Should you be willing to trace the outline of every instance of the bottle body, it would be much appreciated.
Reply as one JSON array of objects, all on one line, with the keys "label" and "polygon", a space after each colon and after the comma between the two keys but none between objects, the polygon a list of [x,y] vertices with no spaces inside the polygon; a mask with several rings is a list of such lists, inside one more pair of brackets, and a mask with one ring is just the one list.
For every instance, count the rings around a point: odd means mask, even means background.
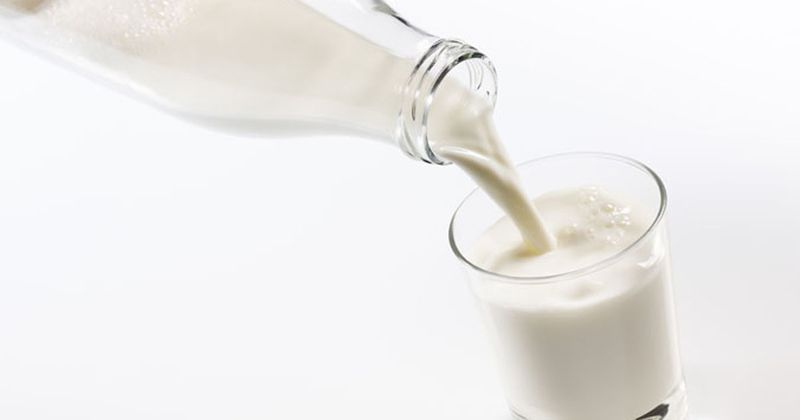
[{"label": "bottle body", "polygon": [[[424,58],[431,59],[431,50],[442,44],[438,39],[407,24],[382,2],[305,1],[293,0],[175,0],[160,2],[117,0],[0,0],[4,29],[10,29],[17,38],[107,80],[168,111],[197,122],[232,131],[249,133],[261,136],[304,134],[312,132],[341,132],[396,141],[410,154],[426,161],[424,131],[415,128],[409,113],[428,87],[417,85],[414,75],[435,79],[428,69],[421,67]],[[417,136],[413,141],[402,137]]]}]

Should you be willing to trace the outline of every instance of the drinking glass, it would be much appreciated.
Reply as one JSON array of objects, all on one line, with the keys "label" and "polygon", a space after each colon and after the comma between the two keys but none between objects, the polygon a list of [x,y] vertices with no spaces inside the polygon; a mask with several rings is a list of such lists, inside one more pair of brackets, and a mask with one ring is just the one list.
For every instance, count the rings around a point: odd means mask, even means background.
[{"label": "drinking glass", "polygon": [[683,420],[687,412],[685,389],[680,359],[672,291],[669,247],[665,219],[667,197],[665,187],[656,173],[642,163],[622,156],[598,153],[569,153],[532,160],[518,167],[522,182],[530,198],[559,189],[598,186],[637,204],[647,217],[648,227],[631,245],[604,260],[564,272],[535,277],[517,277],[500,274],[481,266],[470,253],[478,238],[504,214],[484,192],[475,189],[459,206],[452,219],[449,233],[452,250],[463,265],[471,288],[477,299],[499,366],[509,407],[515,416],[525,420]]}]

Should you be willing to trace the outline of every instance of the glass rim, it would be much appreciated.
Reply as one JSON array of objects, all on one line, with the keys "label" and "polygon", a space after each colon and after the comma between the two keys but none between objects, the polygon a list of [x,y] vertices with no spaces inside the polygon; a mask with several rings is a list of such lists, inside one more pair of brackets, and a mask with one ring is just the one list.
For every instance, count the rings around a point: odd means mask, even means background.
[{"label": "glass rim", "polygon": [[490,276],[499,281],[511,283],[534,284],[542,284],[566,281],[586,275],[612,265],[642,245],[655,231],[665,216],[667,207],[667,193],[666,188],[662,180],[655,171],[645,164],[637,160],[619,154],[600,152],[567,152],[530,159],[515,166],[519,168],[545,161],[557,160],[567,158],[594,158],[615,161],[628,165],[650,176],[658,188],[660,201],[658,211],[646,230],[630,245],[610,256],[590,265],[563,272],[539,276],[513,276],[494,272],[481,267],[474,263],[462,253],[457,243],[454,232],[456,220],[460,212],[467,202],[481,190],[477,187],[467,194],[465,198],[458,205],[451,218],[448,230],[448,238],[451,249],[458,259],[472,269]]}]

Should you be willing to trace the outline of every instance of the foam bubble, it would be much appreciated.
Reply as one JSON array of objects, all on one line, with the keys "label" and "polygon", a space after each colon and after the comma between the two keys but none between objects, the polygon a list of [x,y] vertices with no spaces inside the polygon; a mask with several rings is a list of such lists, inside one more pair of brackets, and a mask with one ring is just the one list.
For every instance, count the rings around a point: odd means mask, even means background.
[{"label": "foam bubble", "polygon": [[561,234],[564,240],[573,241],[575,237],[581,236],[592,241],[599,241],[613,245],[617,245],[625,240],[631,223],[630,212],[630,207],[620,205],[604,190],[595,186],[588,186],[578,189],[578,207],[579,211],[576,219],[569,225],[569,229],[562,229]]},{"label": "foam bubble", "polygon": [[192,3],[197,0],[54,0],[44,8],[43,12],[53,26],[77,33],[92,40],[112,47],[130,52],[142,52],[165,41],[166,37],[182,24],[192,12]]}]

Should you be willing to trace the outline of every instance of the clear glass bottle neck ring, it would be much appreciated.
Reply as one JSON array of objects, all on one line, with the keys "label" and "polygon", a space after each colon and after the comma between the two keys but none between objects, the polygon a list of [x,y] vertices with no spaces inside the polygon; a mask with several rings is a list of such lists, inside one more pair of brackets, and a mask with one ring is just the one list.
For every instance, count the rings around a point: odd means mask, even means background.
[{"label": "clear glass bottle neck ring", "polygon": [[442,82],[457,67],[464,67],[466,71],[460,72],[461,82],[468,89],[485,98],[493,107],[496,101],[497,89],[496,70],[488,57],[475,48],[461,41],[449,39],[439,39],[433,43],[417,62],[404,88],[402,106],[398,116],[397,131],[395,135],[402,150],[410,156],[433,164],[443,165],[451,163],[436,155],[430,146],[427,134],[429,116],[433,99]]}]

